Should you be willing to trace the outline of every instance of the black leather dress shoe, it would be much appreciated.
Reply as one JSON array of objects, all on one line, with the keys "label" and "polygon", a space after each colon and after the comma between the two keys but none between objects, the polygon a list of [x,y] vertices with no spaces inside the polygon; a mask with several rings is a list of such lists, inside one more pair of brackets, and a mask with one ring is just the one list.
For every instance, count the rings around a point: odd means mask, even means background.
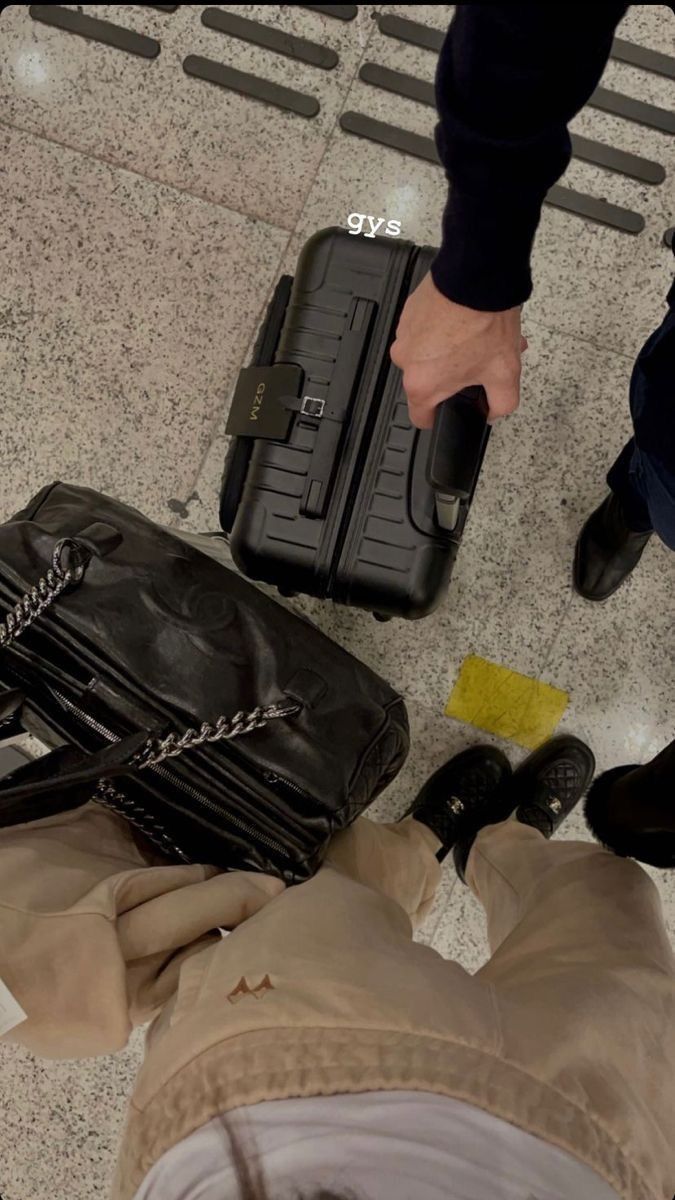
[{"label": "black leather dress shoe", "polygon": [[432,830],[442,845],[436,856],[441,862],[460,841],[470,838],[471,843],[476,832],[482,825],[503,820],[511,814],[517,801],[509,802],[510,807],[506,808],[500,799],[501,789],[511,774],[511,767],[505,755],[497,749],[489,746],[477,745],[457,754],[442,766],[426,781],[406,815],[412,816]]},{"label": "black leather dress shoe", "polygon": [[516,820],[539,830],[548,839],[553,835],[575,807],[591,783],[595,768],[595,759],[589,747],[574,736],[563,734],[549,740],[528,757],[514,773],[509,787],[518,797]]},{"label": "black leather dress shoe", "polygon": [[614,593],[636,566],[651,536],[652,532],[636,532],[628,528],[619,499],[611,491],[609,495],[593,513],[584,526],[577,542],[574,565],[574,582],[577,592],[586,599],[594,601],[603,601]]}]

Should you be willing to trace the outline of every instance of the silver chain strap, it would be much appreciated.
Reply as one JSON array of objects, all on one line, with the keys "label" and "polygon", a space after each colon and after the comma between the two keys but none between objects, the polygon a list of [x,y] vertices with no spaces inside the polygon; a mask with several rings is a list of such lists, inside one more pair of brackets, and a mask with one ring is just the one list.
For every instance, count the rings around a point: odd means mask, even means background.
[{"label": "silver chain strap", "polygon": [[198,729],[190,728],[182,734],[172,732],[162,739],[150,739],[140,754],[138,764],[140,769],[157,766],[168,759],[205,744],[232,739],[246,734],[263,727],[271,720],[297,715],[302,707],[298,702],[284,701],[265,706],[259,706],[248,712],[240,711],[230,718],[223,716],[218,717],[215,724],[203,723]]},{"label": "silver chain strap", "polygon": [[[197,729],[189,729],[182,734],[173,731],[163,739],[150,739],[137,758],[138,769],[156,767],[166,760],[202,745],[240,736],[265,726],[268,721],[298,714],[302,706],[296,702],[278,702],[267,706],[259,706],[249,712],[239,712],[229,719],[221,715],[214,724],[204,723]],[[124,819],[138,830],[164,853],[185,863],[194,862],[168,833],[163,825],[141,805],[124,795],[109,780],[101,779],[91,800]]]},{"label": "silver chain strap", "polygon": [[120,792],[107,780],[103,779],[98,782],[96,791],[92,797],[93,801],[117,815],[122,817],[170,857],[175,857],[187,864],[193,862],[190,858],[169,835],[163,825],[143,807]]},{"label": "silver chain strap", "polygon": [[[66,588],[82,579],[85,567],[78,544],[67,538],[59,541],[54,549],[51,566],[46,573],[17,603],[0,625],[0,649],[8,646],[42,615]],[[66,553],[73,556],[74,561],[65,565]]]}]

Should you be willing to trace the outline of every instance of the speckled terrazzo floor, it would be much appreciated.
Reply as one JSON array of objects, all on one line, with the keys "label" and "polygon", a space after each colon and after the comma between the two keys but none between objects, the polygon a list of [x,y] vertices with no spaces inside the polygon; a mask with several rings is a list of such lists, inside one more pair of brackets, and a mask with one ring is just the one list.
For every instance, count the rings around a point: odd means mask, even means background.
[{"label": "speckled terrazzo floor", "polygon": [[[356,82],[359,64],[367,59],[431,80],[435,56],[383,37],[372,18],[378,7],[361,6],[355,23],[342,23],[294,6],[225,6],[334,47],[341,58],[334,72],[292,64],[292,86],[318,96],[322,110],[314,121],[302,120],[186,77],[180,67],[186,53],[201,53],[288,85],[288,61],[201,27],[201,6],[181,6],[174,15],[139,6],[84,5],[84,10],[159,38],[163,53],[152,63],[34,24],[26,6],[12,5],[0,15],[0,388],[3,436],[0,442],[0,518],[10,514],[43,483],[58,476],[100,487],[136,504],[158,519],[196,529],[215,527],[227,402],[272,283],[308,234],[358,211],[401,219],[404,237],[434,242],[445,188],[435,167],[352,138],[335,127],[340,111],[352,109],[426,135],[434,127],[432,111]],[[535,255],[536,289],[524,319],[529,340],[521,412],[495,432],[450,593],[440,611],[421,624],[379,625],[360,614],[306,601],[305,608],[330,633],[388,676],[407,696],[414,738],[409,765],[375,811],[396,815],[427,773],[476,735],[442,714],[461,659],[473,652],[564,688],[572,698],[563,726],[590,740],[601,766],[649,757],[675,733],[675,663],[671,644],[675,556],[653,543],[636,575],[609,604],[593,608],[571,593],[569,566],[580,521],[603,494],[603,473],[629,431],[626,396],[632,356],[659,319],[673,264],[661,236],[671,223],[675,145],[664,135],[588,108],[575,120],[576,131],[665,164],[667,183],[655,188],[574,160],[566,183],[644,214],[647,228],[637,239],[549,208],[545,212]],[[82,1200],[106,1194],[124,1104],[140,1053],[140,1037],[115,1061],[43,1064],[6,1047],[0,1049],[0,1192],[3,1200]],[[422,937],[472,969],[485,953],[478,906],[448,873]],[[675,87],[664,78],[611,61],[605,85],[672,109]],[[623,23],[622,36],[654,49],[672,47],[674,28],[664,7],[637,4]],[[441,5],[404,5],[386,9],[443,29],[451,9]],[[675,879],[655,872],[675,938]],[[565,836],[585,836],[577,817]]]}]

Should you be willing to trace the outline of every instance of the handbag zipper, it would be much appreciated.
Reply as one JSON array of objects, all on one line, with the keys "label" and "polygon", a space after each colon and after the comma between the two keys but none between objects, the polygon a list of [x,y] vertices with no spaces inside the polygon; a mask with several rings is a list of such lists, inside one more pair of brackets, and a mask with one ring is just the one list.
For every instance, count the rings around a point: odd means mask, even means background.
[{"label": "handbag zipper", "polygon": [[[223,814],[211,800],[196,789],[171,773],[168,769],[160,765],[148,768],[153,773],[164,779],[183,793],[214,812],[222,818]],[[228,822],[236,826],[270,849],[287,856],[287,850],[281,845],[229,813],[225,815]]]},{"label": "handbag zipper", "polygon": [[307,798],[307,793],[298,785],[292,781],[285,778],[270,770],[264,770],[263,775],[264,780],[273,785],[281,784],[285,790],[292,791],[303,798]]},{"label": "handbag zipper", "polygon": [[116,734],[96,720],[89,714],[78,708],[65,696],[54,688],[48,688],[52,695],[73,715],[83,724],[110,742],[115,743],[121,740],[120,735]]},{"label": "handbag zipper", "polygon": [[[121,740],[120,736],[109,729],[86,712],[82,710],[60,692],[50,688],[52,694],[74,718],[110,742],[115,743]],[[223,813],[210,799],[164,767],[159,765],[148,768],[154,774],[164,779],[180,791],[215,813],[222,819]],[[286,856],[287,852],[283,846],[229,813],[225,814],[226,820],[271,849]],[[276,777],[279,781],[284,782],[281,777]]]}]

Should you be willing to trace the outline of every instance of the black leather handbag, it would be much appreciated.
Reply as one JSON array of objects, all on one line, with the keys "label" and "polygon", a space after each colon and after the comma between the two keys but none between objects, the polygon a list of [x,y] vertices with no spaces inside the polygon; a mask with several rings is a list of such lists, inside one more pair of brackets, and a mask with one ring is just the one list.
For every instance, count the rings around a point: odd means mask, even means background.
[{"label": "black leather handbag", "polygon": [[125,818],[169,860],[266,871],[295,883],[311,876],[320,863],[332,834],[352,822],[396,775],[408,752],[408,725],[404,703],[386,682],[306,621],[268,597],[207,553],[123,504],[88,489],[57,483],[42,490],[21,513],[0,527],[0,741],[26,728],[55,749],[14,772],[0,786],[0,825],[20,824],[95,801]]}]

